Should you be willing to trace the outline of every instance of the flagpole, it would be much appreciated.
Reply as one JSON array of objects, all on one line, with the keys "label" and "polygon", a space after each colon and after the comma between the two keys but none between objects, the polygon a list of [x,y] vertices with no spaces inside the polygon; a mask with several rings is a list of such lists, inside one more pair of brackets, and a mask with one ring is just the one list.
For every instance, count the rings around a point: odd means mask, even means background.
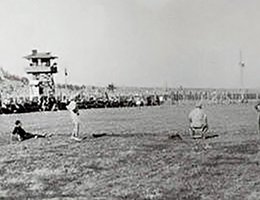
[{"label": "flagpole", "polygon": [[245,63],[243,61],[242,56],[242,52],[240,49],[240,63],[239,61],[240,69],[240,86],[242,90],[244,87],[244,71]]},{"label": "flagpole", "polygon": [[240,85],[242,92],[241,101],[243,102],[245,99],[244,82],[244,72],[245,62],[243,61],[242,52],[240,49],[240,59],[239,63],[240,69]]}]

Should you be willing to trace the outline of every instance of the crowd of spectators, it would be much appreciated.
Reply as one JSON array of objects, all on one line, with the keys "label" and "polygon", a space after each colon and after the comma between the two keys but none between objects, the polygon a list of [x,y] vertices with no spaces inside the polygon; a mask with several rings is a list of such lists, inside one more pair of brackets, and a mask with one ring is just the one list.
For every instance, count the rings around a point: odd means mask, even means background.
[{"label": "crowd of spectators", "polygon": [[[181,90],[172,91],[158,94],[155,93],[151,94],[144,93],[146,94],[138,93],[140,94],[121,94],[111,93],[109,94],[105,92],[97,95],[93,94],[84,94],[78,95],[76,101],[80,109],[103,108],[128,107],[155,106],[161,105],[166,102],[169,102],[169,104],[177,104],[187,102],[191,102],[203,100],[212,103],[236,103],[238,102],[243,103],[247,103],[248,101],[260,99],[260,94],[254,92],[250,93],[232,92],[214,91],[203,91]],[[39,98],[36,97],[32,99],[28,98],[21,97],[11,98],[1,98],[0,103],[0,114],[22,113],[29,112],[54,111],[61,110],[65,110],[70,100],[70,96],[62,95],[56,96],[50,95],[52,96],[43,96]]]},{"label": "crowd of spectators", "polygon": [[[0,108],[0,114],[24,113],[29,112],[54,111],[61,110],[65,110],[66,106],[69,102],[70,97],[64,96],[43,96],[39,98],[36,97],[31,99],[22,97],[16,98],[6,98],[1,101]],[[108,97],[108,95],[100,96],[87,96],[79,95],[76,100],[77,104],[80,109],[101,108],[129,107],[144,106],[153,106],[160,105],[164,102],[167,97],[165,96],[154,95],[142,96],[114,96]]]}]

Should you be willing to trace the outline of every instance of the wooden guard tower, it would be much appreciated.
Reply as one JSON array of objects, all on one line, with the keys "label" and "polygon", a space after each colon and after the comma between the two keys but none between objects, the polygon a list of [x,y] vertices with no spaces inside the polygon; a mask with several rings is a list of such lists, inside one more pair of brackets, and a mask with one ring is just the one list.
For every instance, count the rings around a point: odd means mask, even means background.
[{"label": "wooden guard tower", "polygon": [[59,57],[51,55],[51,52],[39,52],[36,50],[32,50],[31,54],[23,57],[29,61],[29,67],[26,67],[26,73],[30,76],[29,80],[30,90],[30,98],[45,96],[54,95],[55,91],[55,85],[53,75],[58,72],[57,67],[57,63],[53,61]]}]

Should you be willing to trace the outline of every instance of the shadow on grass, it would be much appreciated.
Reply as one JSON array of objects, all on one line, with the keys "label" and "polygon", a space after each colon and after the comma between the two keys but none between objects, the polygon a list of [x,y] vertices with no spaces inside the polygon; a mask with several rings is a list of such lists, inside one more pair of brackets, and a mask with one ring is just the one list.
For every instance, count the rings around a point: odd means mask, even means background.
[{"label": "shadow on grass", "polygon": [[219,135],[218,134],[214,134],[212,135],[208,135],[204,138],[206,139],[209,139],[219,137]]}]

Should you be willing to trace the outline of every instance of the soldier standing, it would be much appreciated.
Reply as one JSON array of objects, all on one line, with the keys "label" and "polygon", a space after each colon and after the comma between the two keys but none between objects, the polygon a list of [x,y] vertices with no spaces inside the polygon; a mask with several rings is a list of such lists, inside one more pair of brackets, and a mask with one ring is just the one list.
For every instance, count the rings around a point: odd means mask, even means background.
[{"label": "soldier standing", "polygon": [[73,131],[71,137],[71,139],[73,139],[77,141],[81,141],[82,140],[78,137],[79,135],[79,129],[80,125],[79,120],[79,111],[76,101],[77,96],[73,97],[72,97],[70,102],[67,106],[68,111],[69,110],[72,121],[74,126]]},{"label": "soldier standing", "polygon": [[258,120],[258,133],[260,133],[260,99],[255,106],[255,108],[258,113],[257,122]]}]

